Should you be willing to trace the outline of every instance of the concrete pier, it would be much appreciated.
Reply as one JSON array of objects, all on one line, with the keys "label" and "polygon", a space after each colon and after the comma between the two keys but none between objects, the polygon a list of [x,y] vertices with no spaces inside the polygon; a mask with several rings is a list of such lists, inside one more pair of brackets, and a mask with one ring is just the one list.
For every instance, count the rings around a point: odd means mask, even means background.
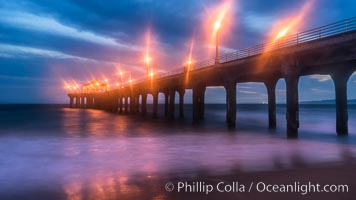
[{"label": "concrete pier", "polygon": [[[297,40],[282,42],[276,47],[266,51],[263,45],[254,47],[222,56],[218,63],[213,59],[194,64],[193,69],[189,72],[187,66],[179,72],[152,79],[148,88],[147,81],[139,82],[105,92],[93,93],[68,93],[70,108],[93,108],[122,113],[130,113],[134,114],[138,112],[143,115],[147,115],[147,95],[153,95],[153,109],[152,113],[154,118],[158,117],[158,97],[160,93],[164,94],[164,111],[163,116],[173,120],[175,116],[175,96],[177,91],[179,96],[179,117],[184,118],[184,96],[187,89],[192,90],[192,118],[193,124],[198,124],[204,119],[205,109],[205,90],[210,87],[224,87],[226,92],[226,123],[229,128],[236,127],[237,96],[236,85],[240,83],[254,82],[263,83],[267,87],[268,101],[268,124],[270,129],[275,129],[277,125],[276,114],[276,85],[278,80],[284,79],[286,84],[286,137],[291,138],[297,138],[299,126],[299,90],[298,85],[300,77],[318,74],[331,75],[335,88],[336,118],[336,135],[348,135],[347,82],[352,73],[356,71],[356,30],[334,33],[334,28],[331,35],[319,39],[314,37],[315,31],[302,33],[314,39],[303,41]],[[322,27],[319,31],[327,31]]]}]

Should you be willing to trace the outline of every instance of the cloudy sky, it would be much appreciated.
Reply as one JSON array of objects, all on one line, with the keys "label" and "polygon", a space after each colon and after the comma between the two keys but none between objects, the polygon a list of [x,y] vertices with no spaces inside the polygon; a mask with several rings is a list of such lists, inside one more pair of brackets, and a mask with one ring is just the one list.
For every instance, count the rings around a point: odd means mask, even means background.
[{"label": "cloudy sky", "polygon": [[[150,51],[152,55],[154,69],[159,72],[170,71],[181,66],[187,59],[192,41],[194,42],[193,60],[211,59],[213,47],[209,39],[210,33],[207,25],[211,19],[215,8],[224,2],[215,0],[149,0],[85,1],[63,0],[59,1],[45,0],[0,0],[0,103],[67,103],[64,82],[76,81],[79,85],[95,78],[100,79],[108,78],[112,82],[119,81],[118,70],[126,72],[125,78],[129,77],[129,71],[134,79],[145,74],[143,58],[145,54],[148,34],[150,39]],[[274,27],[287,17],[298,14],[309,0],[271,0],[267,1],[255,0],[240,0],[233,3],[227,26],[221,37],[221,53],[228,52],[265,42]],[[303,21],[294,32],[302,31],[335,22],[355,16],[356,0],[315,0]],[[333,83],[328,76],[301,77],[300,86],[300,101],[328,99],[334,98]],[[238,102],[266,102],[266,90],[262,84],[254,83],[238,84]],[[220,88],[208,88],[206,96],[209,103],[225,102],[224,90]],[[285,101],[285,88],[284,81],[280,80],[277,87],[277,102]],[[349,82],[349,98],[356,99],[356,79],[354,75]]]}]

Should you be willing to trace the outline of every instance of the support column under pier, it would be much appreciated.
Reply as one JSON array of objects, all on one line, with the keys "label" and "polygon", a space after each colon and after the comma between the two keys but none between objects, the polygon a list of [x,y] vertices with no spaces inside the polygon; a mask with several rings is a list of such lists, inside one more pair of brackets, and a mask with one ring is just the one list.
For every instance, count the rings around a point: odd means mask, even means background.
[{"label": "support column under pier", "polygon": [[185,90],[183,89],[182,88],[179,92],[179,114],[180,118],[184,118],[184,98]]},{"label": "support column under pier", "polygon": [[80,108],[84,108],[84,97],[80,97]]},{"label": "support column under pier", "polygon": [[114,113],[118,113],[119,112],[119,108],[118,95],[117,97],[116,95],[112,97],[112,101],[111,99],[113,105],[112,106],[112,110]]},{"label": "support column under pier", "polygon": [[87,108],[87,97],[82,97],[82,103],[81,107],[83,108]]},{"label": "support column under pier", "polygon": [[164,111],[166,118],[168,116],[169,110],[168,111],[169,107],[169,92],[167,91],[164,92],[165,100]]},{"label": "support column under pier", "polygon": [[93,108],[97,109],[98,107],[99,101],[98,103],[98,98],[99,97],[95,96],[92,98],[93,102]]},{"label": "support column under pier", "polygon": [[236,83],[234,82],[230,83],[228,83],[225,85],[226,95],[226,108],[227,110],[226,121],[229,128],[235,128],[236,126]]},{"label": "support column under pier", "polygon": [[158,92],[152,94],[153,96],[153,118],[157,118],[158,116]]},{"label": "support column under pier", "polygon": [[199,118],[200,120],[204,120],[205,110],[205,93],[206,87],[204,86],[202,86],[199,91]]},{"label": "support column under pier", "polygon": [[91,106],[91,98],[88,94],[85,98],[86,98],[86,104],[85,108],[91,108],[92,104]]},{"label": "support column under pier", "polygon": [[169,119],[173,120],[175,117],[175,92],[177,92],[173,89],[170,89],[169,92]]},{"label": "support column under pier", "polygon": [[204,99],[206,87],[201,85],[193,87],[193,124],[199,124],[200,121],[204,119],[204,107],[205,107],[204,103]]},{"label": "support column under pier", "polygon": [[76,101],[76,108],[79,108],[80,106],[80,97],[78,96],[75,97]]},{"label": "support column under pier", "polygon": [[348,135],[348,113],[347,92],[347,83],[351,74],[352,73],[345,72],[341,69],[340,72],[333,73],[331,76],[333,80],[335,87],[335,93],[336,113],[336,131],[338,136]]},{"label": "support column under pier", "polygon": [[275,92],[276,86],[278,80],[272,80],[264,82],[264,83],[267,89],[268,97],[268,104],[269,122],[269,128],[271,129],[275,129],[276,127],[276,96]]},{"label": "support column under pier", "polygon": [[121,97],[118,98],[119,108],[119,113],[122,113],[123,111],[123,98]]},{"label": "support column under pier", "polygon": [[125,108],[125,113],[128,113],[129,104],[128,101],[128,97],[126,97],[128,96],[124,97],[125,101],[125,107],[124,110]]},{"label": "support column under pier", "polygon": [[92,107],[95,108],[96,106],[96,98],[94,97],[92,97]]},{"label": "support column under pier", "polygon": [[199,124],[199,87],[196,87],[192,89],[192,94],[193,110],[193,124]]},{"label": "support column under pier", "polygon": [[69,96],[70,100],[69,107],[72,108],[73,108],[73,106],[74,98],[70,96],[70,98]]},{"label": "support column under pier", "polygon": [[130,112],[131,114],[135,113],[135,98],[136,97],[132,96],[130,98]]},{"label": "support column under pier", "polygon": [[147,93],[143,93],[145,94],[142,94],[142,100],[141,105],[142,103],[141,107],[142,115],[145,116],[146,116],[147,112]]},{"label": "support column under pier", "polygon": [[281,64],[281,70],[282,76],[285,80],[286,84],[286,111],[287,133],[287,138],[298,138],[299,120],[299,102],[298,87],[300,74],[303,67],[300,63],[300,59],[297,54],[284,55],[281,59],[282,63]]},{"label": "support column under pier", "polygon": [[287,100],[287,109],[286,113],[287,127],[287,137],[290,138],[297,138],[298,136],[299,120],[299,100],[298,91],[299,75],[295,74],[296,75],[290,75],[286,77],[285,76],[287,92],[286,90]]},{"label": "support column under pier", "polygon": [[140,112],[140,103],[139,99],[140,95],[137,95],[135,98],[135,112],[138,113]]}]

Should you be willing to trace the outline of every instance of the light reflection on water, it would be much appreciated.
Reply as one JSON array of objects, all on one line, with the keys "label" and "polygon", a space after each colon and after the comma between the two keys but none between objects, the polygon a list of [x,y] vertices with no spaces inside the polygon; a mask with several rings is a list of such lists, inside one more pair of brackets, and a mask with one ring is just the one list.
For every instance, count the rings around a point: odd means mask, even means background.
[{"label": "light reflection on water", "polygon": [[[352,131],[355,130],[355,108],[350,109],[350,138],[337,138],[335,134],[334,113],[331,108],[301,108],[300,140],[286,140],[284,135],[285,129],[283,108],[278,109],[279,130],[270,132],[267,128],[267,114],[265,108],[243,108],[238,112],[237,131],[228,131],[224,125],[224,110],[212,107],[207,109],[206,121],[199,127],[192,127],[189,119],[172,123],[161,119],[152,121],[138,117],[115,115],[96,110],[82,110],[62,108],[25,108],[14,111],[13,116],[6,121],[7,112],[1,112],[2,122],[6,122],[0,137],[0,195],[10,191],[26,190],[58,186],[67,199],[84,199],[88,198],[113,199],[123,196],[134,199],[140,197],[149,186],[142,186],[145,179],[156,179],[171,174],[195,174],[202,170],[215,174],[225,174],[235,170],[245,171],[264,170],[275,170],[324,164],[337,164],[356,159],[355,136]],[[164,198],[164,194],[158,192],[154,196],[158,199]]]}]

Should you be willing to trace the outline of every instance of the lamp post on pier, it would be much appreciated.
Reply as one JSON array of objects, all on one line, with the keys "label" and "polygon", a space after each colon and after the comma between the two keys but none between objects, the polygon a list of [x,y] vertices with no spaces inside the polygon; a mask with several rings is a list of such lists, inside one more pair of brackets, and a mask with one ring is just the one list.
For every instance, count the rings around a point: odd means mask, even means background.
[{"label": "lamp post on pier", "polygon": [[220,21],[216,21],[214,25],[214,27],[216,38],[215,37],[216,41],[215,40],[216,44],[216,51],[215,60],[215,64],[219,64],[220,63],[219,52],[219,33],[221,25],[221,22]]}]

